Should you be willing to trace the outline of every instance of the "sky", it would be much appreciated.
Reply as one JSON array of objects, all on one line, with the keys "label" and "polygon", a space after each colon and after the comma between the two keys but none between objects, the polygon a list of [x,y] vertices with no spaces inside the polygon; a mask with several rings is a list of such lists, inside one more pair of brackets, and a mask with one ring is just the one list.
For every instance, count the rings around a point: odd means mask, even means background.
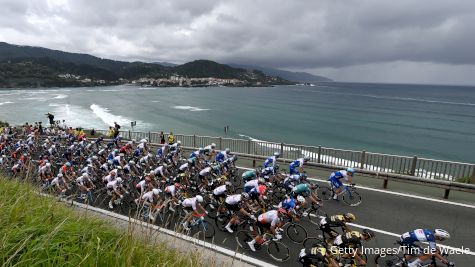
[{"label": "sky", "polygon": [[208,59],[220,62],[264,66],[311,73],[326,76],[339,81],[403,83],[458,84],[475,84],[475,0],[247,0],[41,0],[0,0],[0,41],[15,44],[37,46],[73,52],[86,53],[101,57],[122,60],[164,61],[176,63],[183,63],[197,59]]}]

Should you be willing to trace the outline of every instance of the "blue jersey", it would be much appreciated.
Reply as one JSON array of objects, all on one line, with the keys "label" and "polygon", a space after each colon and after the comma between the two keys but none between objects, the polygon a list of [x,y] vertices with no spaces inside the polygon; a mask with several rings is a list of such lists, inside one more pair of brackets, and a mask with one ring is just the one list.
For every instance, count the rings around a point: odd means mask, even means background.
[{"label": "blue jersey", "polygon": [[283,200],[281,204],[282,204],[282,208],[287,209],[285,210],[290,210],[295,209],[295,208],[297,205],[297,201],[295,199],[291,198],[286,198],[288,199]]},{"label": "blue jersey", "polygon": [[221,151],[217,154],[216,159],[216,161],[221,163],[225,160],[226,160],[228,156],[226,152],[227,151]]},{"label": "blue jersey", "polygon": [[425,229],[416,229],[416,230],[402,234],[400,238],[402,243],[406,245],[412,245],[416,242],[428,242],[431,249],[435,249],[436,247],[436,240],[434,234],[431,230]]},{"label": "blue jersey", "polygon": [[276,158],[275,156],[270,156],[272,157],[268,157],[265,161],[264,164],[264,168],[271,167],[275,166]]},{"label": "blue jersey", "polygon": [[303,158],[299,158],[301,159],[298,159],[294,161],[289,165],[290,169],[293,169],[302,167],[304,163],[304,159]]},{"label": "blue jersey", "polygon": [[160,148],[157,150],[157,155],[160,159],[161,158],[165,156],[165,148],[164,146]]},{"label": "blue jersey", "polygon": [[337,180],[344,179],[348,180],[348,175],[346,170],[342,170],[340,171],[332,172],[329,178],[329,180]]}]

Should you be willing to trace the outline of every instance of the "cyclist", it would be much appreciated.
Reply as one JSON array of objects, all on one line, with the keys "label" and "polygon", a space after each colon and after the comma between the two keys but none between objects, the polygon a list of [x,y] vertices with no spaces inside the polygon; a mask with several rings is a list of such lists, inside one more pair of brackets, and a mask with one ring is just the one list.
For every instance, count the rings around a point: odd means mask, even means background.
[{"label": "cyclist", "polygon": [[161,191],[155,188],[150,191],[143,194],[141,198],[140,199],[140,203],[138,203],[143,205],[143,218],[147,220],[148,218],[152,224],[155,222],[156,218],[155,214],[154,214],[157,208],[157,205],[154,205],[158,202],[159,198],[159,195]]},{"label": "cyclist", "polygon": [[189,158],[191,159],[192,158],[201,158],[201,155],[203,155],[205,151],[204,148],[199,148],[199,149],[191,153]]},{"label": "cyclist", "polygon": [[157,157],[159,160],[163,160],[168,153],[168,144],[163,144],[162,147],[160,147],[157,151]]},{"label": "cyclist", "polygon": [[239,223],[239,215],[236,213],[239,212],[247,217],[248,217],[255,221],[256,217],[252,214],[247,211],[251,211],[251,208],[248,202],[250,198],[248,193],[243,193],[241,194],[237,194],[229,196],[227,196],[224,203],[227,210],[234,212],[234,213],[228,224],[224,227],[229,233],[233,233],[231,226]]},{"label": "cyclist", "polygon": [[216,162],[221,163],[223,163],[230,155],[230,150],[231,149],[227,148],[225,150],[218,152],[218,154],[216,156]]},{"label": "cyclist", "polygon": [[299,209],[304,205],[305,205],[305,198],[300,195],[296,197],[298,198],[288,197],[285,199],[280,203],[279,204],[279,208],[283,208],[287,211],[287,215],[293,219],[293,220],[298,221],[299,219],[296,214]]},{"label": "cyclist", "polygon": [[278,229],[284,225],[283,219],[286,213],[285,209],[281,209],[277,210],[271,210],[258,216],[257,223],[258,228],[259,226],[260,234],[253,239],[247,243],[252,251],[256,251],[255,247],[255,243],[261,244],[265,241],[262,235],[269,232],[275,236],[275,240],[279,240],[282,239],[282,235],[278,233]]},{"label": "cyclist", "polygon": [[343,192],[343,188],[342,187],[343,183],[340,181],[343,179],[347,181],[347,182],[351,184],[352,182],[352,178],[355,172],[356,171],[352,168],[347,168],[346,170],[342,170],[334,172],[332,172],[328,180],[331,184],[331,187],[334,188],[334,194],[333,199],[337,200],[339,195]]},{"label": "cyclist", "polygon": [[255,170],[249,170],[247,171],[242,174],[242,178],[244,182],[247,182],[256,178],[257,178],[257,171]]},{"label": "cyclist", "polygon": [[340,234],[331,228],[340,227],[344,227],[347,232],[351,230],[349,228],[347,225],[348,222],[352,222],[356,220],[356,216],[354,214],[350,213],[346,213],[342,215],[337,215],[329,216],[325,217],[320,220],[319,228],[323,231],[323,233],[328,235],[330,240],[330,241],[337,237]]},{"label": "cyclist", "polygon": [[295,174],[299,174],[302,172],[304,172],[303,167],[304,163],[308,162],[310,159],[310,157],[306,156],[304,158],[300,158],[296,160],[293,161],[289,166],[289,173],[290,175]]},{"label": "cyclist", "polygon": [[298,196],[300,195],[304,197],[309,197],[312,203],[316,204],[321,205],[321,199],[314,193],[311,191],[317,186],[306,183],[301,183],[296,186],[292,188],[292,195],[294,196]]},{"label": "cyclist", "polygon": [[69,190],[69,188],[63,176],[63,174],[59,173],[51,182],[51,187],[54,187],[60,195],[65,193],[68,188]]},{"label": "cyclist", "polygon": [[444,241],[450,238],[450,234],[446,231],[442,229],[428,230],[430,229],[417,229],[412,231],[405,233],[401,235],[400,240],[401,245],[405,246],[410,247],[420,248],[421,247],[414,243],[419,242],[428,242],[430,250],[428,254],[424,254],[420,256],[415,260],[408,264],[409,267],[416,267],[421,265],[425,261],[429,259],[433,256],[445,264],[450,265],[454,265],[446,259],[440,255],[440,252],[437,248],[436,241]]},{"label": "cyclist", "polygon": [[118,204],[117,199],[121,200],[124,196],[123,195],[122,182],[122,178],[118,177],[115,180],[108,182],[106,186],[108,190],[112,195],[111,199],[109,202],[109,208],[112,209],[114,208],[113,204]]},{"label": "cyclist", "polygon": [[257,179],[251,180],[245,183],[244,186],[244,192],[249,193],[253,188],[257,188],[259,185],[264,184],[265,184],[265,179],[263,178],[259,178]]},{"label": "cyclist", "polygon": [[189,230],[189,223],[192,219],[192,216],[195,215],[195,216],[199,215],[198,211],[199,209],[204,212],[202,213],[207,213],[207,211],[202,207],[200,203],[203,203],[204,199],[201,195],[197,195],[197,196],[183,200],[182,205],[185,211],[190,213],[185,217],[185,222],[183,223],[183,227],[187,230]]},{"label": "cyclist", "polygon": [[375,236],[374,232],[368,229],[363,229],[362,233],[355,231],[351,231],[337,236],[334,240],[332,244],[337,247],[346,252],[346,254],[341,255],[344,257],[354,257],[358,261],[360,265],[366,265],[366,261],[360,256],[362,255],[359,247],[361,247],[361,240],[367,241],[371,239]]},{"label": "cyclist", "polygon": [[301,250],[299,256],[299,260],[302,264],[305,267],[327,266],[330,267],[338,267],[340,266],[337,261],[332,257],[334,257],[332,253],[331,249],[327,249],[325,244],[319,243],[313,245],[312,248],[304,249]]},{"label": "cyclist", "polygon": [[265,161],[263,165],[264,168],[271,167],[277,166],[276,165],[278,157],[279,159],[280,154],[277,152],[275,152],[273,156],[268,157]]}]

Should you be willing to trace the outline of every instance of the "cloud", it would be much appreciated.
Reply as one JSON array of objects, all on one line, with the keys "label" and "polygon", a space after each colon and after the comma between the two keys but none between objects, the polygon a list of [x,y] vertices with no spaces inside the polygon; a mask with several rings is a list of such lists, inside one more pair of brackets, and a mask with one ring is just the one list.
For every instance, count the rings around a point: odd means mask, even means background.
[{"label": "cloud", "polygon": [[350,77],[349,70],[359,72],[368,70],[368,66],[384,66],[409,64],[423,66],[439,66],[431,69],[450,68],[459,70],[475,64],[475,36],[472,29],[475,24],[475,0],[422,0],[418,1],[408,0],[391,1],[369,0],[348,1],[340,0],[266,0],[215,1],[209,0],[142,0],[138,1],[122,0],[23,0],[0,0],[0,40],[12,43],[32,45],[77,52],[89,53],[102,57],[133,60],[142,59],[181,62],[203,58],[226,62],[261,65],[298,70],[323,70],[337,77]]}]

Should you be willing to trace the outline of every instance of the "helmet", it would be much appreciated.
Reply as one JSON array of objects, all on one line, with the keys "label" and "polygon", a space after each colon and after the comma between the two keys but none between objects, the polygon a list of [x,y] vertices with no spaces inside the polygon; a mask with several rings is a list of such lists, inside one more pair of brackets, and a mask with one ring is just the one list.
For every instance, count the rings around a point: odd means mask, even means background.
[{"label": "helmet", "polygon": [[132,139],[131,142],[134,143],[137,141],[134,139]]},{"label": "helmet", "polygon": [[95,144],[95,141],[92,141],[91,144]]},{"label": "helmet", "polygon": [[119,149],[115,149],[114,151],[115,153],[119,153]]},{"label": "helmet", "polygon": [[48,168],[51,167],[51,163],[47,163],[44,165]]},{"label": "helmet", "polygon": [[115,170],[110,171],[110,175],[115,176],[117,173],[117,169],[113,169]]},{"label": "helmet", "polygon": [[122,178],[119,177],[115,180],[119,183],[122,183]]},{"label": "helmet", "polygon": [[159,195],[160,191],[161,190],[155,188],[151,191],[153,191],[153,195],[155,195],[155,196]]},{"label": "helmet", "polygon": [[67,167],[71,167],[71,163],[70,162],[66,162],[66,165]]},{"label": "helmet", "polygon": [[434,234],[434,236],[440,240],[444,240],[450,238],[450,234],[446,231],[442,229],[435,229]]},{"label": "helmet", "polygon": [[181,143],[182,142],[178,140],[176,143],[178,144],[176,145],[180,145]]},{"label": "helmet", "polygon": [[305,156],[304,159],[305,163],[306,162],[310,160],[310,157],[309,156]]},{"label": "helmet", "polygon": [[151,157],[154,156],[150,153],[147,154],[148,157]]},{"label": "helmet", "polygon": [[226,181],[224,184],[228,186],[231,186],[232,184],[230,181]]},{"label": "helmet", "polygon": [[63,176],[63,174],[59,173],[57,176],[58,178],[62,178]]},{"label": "helmet", "polygon": [[372,230],[367,229],[363,229],[363,234],[369,236],[367,237],[372,238],[376,235],[375,234]]},{"label": "helmet", "polygon": [[89,178],[89,177],[88,173],[83,173],[82,177],[83,176],[85,178]]},{"label": "helmet", "polygon": [[200,147],[198,150],[201,152],[202,151],[204,151],[204,148]]},{"label": "helmet", "polygon": [[97,160],[99,158],[97,156],[93,156],[92,158],[93,160]]},{"label": "helmet", "polygon": [[279,152],[275,152],[274,155],[277,159],[280,155],[280,153]]},{"label": "helmet", "polygon": [[297,201],[301,203],[305,203],[305,198],[303,196],[299,195],[298,197],[297,195]]},{"label": "helmet", "polygon": [[349,173],[354,174],[355,172],[356,171],[352,168],[348,168],[345,170]]},{"label": "helmet", "polygon": [[259,178],[258,181],[258,183],[264,184],[265,183],[265,179],[263,178]]},{"label": "helmet", "polygon": [[120,153],[119,155],[120,157],[124,157],[125,156],[124,153]]},{"label": "helmet", "polygon": [[228,148],[225,149],[226,154],[229,154],[230,153],[230,149]]},{"label": "helmet", "polygon": [[165,163],[162,164],[163,168],[167,168],[169,166]]},{"label": "helmet", "polygon": [[215,148],[216,146],[215,142],[214,144],[213,142],[211,145],[212,148]]},{"label": "helmet", "polygon": [[108,160],[108,164],[112,165],[113,163],[113,161],[112,160]]},{"label": "helmet", "polygon": [[130,160],[129,163],[130,165],[134,165],[136,163],[132,160]]},{"label": "helmet", "polygon": [[350,221],[351,222],[356,220],[356,218],[354,214],[350,213],[346,213],[343,215],[346,221]]},{"label": "helmet", "polygon": [[197,195],[196,198],[197,202],[201,203],[202,201],[203,203],[203,197],[201,195]]},{"label": "helmet", "polygon": [[248,198],[250,197],[248,193],[243,192],[242,195],[241,193],[242,198],[246,199],[250,199]]}]

